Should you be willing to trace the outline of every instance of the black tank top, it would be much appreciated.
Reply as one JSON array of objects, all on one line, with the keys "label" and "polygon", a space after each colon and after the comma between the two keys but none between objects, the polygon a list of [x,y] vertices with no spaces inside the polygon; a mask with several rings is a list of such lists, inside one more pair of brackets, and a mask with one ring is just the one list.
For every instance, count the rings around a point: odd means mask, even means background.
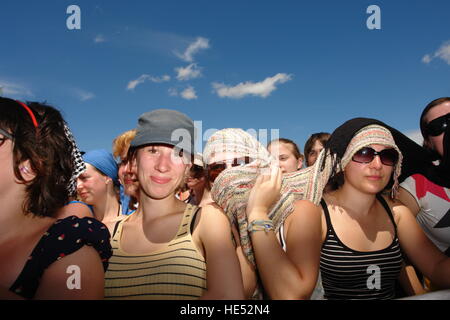
[{"label": "black tank top", "polygon": [[341,242],[336,233],[332,225],[327,205],[322,198],[321,203],[326,218],[327,228],[326,238],[322,246],[320,261],[320,268],[325,295],[325,299],[393,299],[395,296],[395,280],[397,279],[402,267],[403,259],[397,235],[396,225],[389,207],[385,200],[377,194],[377,198],[382,204],[390,218],[395,228],[395,235],[391,244],[387,247],[381,250],[366,252],[362,252],[351,249]]}]

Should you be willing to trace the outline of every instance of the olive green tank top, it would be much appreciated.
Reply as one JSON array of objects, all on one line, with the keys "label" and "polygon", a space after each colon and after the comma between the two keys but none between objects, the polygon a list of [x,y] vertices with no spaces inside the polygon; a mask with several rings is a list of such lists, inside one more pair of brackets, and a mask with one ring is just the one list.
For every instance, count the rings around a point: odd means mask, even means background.
[{"label": "olive green tank top", "polygon": [[105,299],[162,299],[167,300],[190,299],[200,298],[206,289],[206,264],[205,260],[194,244],[191,234],[191,226],[193,218],[199,209],[195,206],[188,204],[184,212],[182,220],[175,237],[169,242],[167,246],[150,254],[130,254],[122,251],[120,244],[123,224],[130,216],[119,222],[117,229],[111,241],[111,245],[113,249],[113,255],[109,261],[109,266],[105,276]]}]

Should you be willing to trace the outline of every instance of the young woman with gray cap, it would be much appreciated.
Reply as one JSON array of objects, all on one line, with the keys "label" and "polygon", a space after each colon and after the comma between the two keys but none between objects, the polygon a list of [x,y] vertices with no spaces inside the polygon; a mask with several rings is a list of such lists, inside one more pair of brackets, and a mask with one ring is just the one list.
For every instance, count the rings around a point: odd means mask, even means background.
[{"label": "young woman with gray cap", "polygon": [[227,218],[218,208],[207,206],[200,209],[177,199],[175,193],[189,171],[193,154],[194,128],[193,121],[185,115],[174,110],[160,109],[142,114],[137,128],[136,136],[131,143],[129,154],[139,181],[139,207],[135,212],[117,224],[112,239],[113,255],[110,266],[105,277],[105,299],[243,299],[243,287],[238,260],[232,243],[230,225]]}]

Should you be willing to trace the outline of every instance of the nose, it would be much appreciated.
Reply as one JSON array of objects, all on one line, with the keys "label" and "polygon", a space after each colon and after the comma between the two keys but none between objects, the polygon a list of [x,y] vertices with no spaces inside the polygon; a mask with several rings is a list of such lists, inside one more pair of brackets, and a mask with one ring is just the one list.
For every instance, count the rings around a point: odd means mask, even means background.
[{"label": "nose", "polygon": [[160,154],[155,164],[155,169],[161,172],[165,172],[169,171],[172,162],[171,158],[172,156],[171,152],[168,153],[164,152]]},{"label": "nose", "polygon": [[77,190],[79,190],[83,187],[82,182],[83,181],[79,178],[77,178]]},{"label": "nose", "polygon": [[371,168],[377,169],[381,169],[383,164],[382,163],[379,155],[376,155],[373,160],[369,164]]}]

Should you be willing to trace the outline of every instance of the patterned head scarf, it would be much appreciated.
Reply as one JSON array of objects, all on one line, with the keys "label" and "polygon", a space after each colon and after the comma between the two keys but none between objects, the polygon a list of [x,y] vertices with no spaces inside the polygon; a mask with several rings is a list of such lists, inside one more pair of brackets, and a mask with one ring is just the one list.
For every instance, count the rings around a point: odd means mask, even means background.
[{"label": "patterned head scarf", "polygon": [[64,131],[67,138],[70,144],[71,156],[73,164],[73,173],[68,184],[67,188],[69,197],[74,197],[76,194],[77,177],[86,169],[85,161],[84,163],[80,150],[78,148],[74,138],[67,124],[64,124]]},{"label": "patterned head scarf", "polygon": [[[304,199],[319,205],[325,187],[330,177],[341,171],[348,164],[355,153],[363,147],[373,144],[379,144],[395,148],[399,154],[399,160],[396,166],[394,176],[394,187],[398,187],[398,177],[400,173],[402,155],[388,129],[379,125],[373,125],[355,131],[349,136],[349,140],[344,142],[346,148],[335,150],[327,143],[327,147],[322,150],[317,160],[313,166],[291,173],[283,174],[280,198],[268,214],[274,225],[276,233],[284,221],[293,210],[294,201]],[[246,208],[250,191],[262,169],[267,168],[271,165],[276,165],[275,160],[266,153],[255,150],[251,151],[252,146],[259,148],[260,144],[252,136],[238,140],[232,138],[234,145],[230,148],[237,153],[241,150],[253,155],[258,154],[262,156],[255,161],[245,166],[226,169],[216,178],[211,191],[213,200],[224,210],[231,222],[238,226],[241,245],[248,260],[255,266],[255,261],[251,241],[247,229],[248,225],[246,213]],[[208,145],[210,141],[208,141],[205,151],[205,161],[209,160],[210,150],[223,150],[224,146],[219,149]],[[236,129],[226,129],[221,131],[219,136],[225,136],[229,133]],[[222,141],[229,141],[226,136]],[[212,138],[213,144],[217,137]],[[338,127],[337,134],[341,132]]]},{"label": "patterned head scarf", "polygon": [[237,154],[241,157],[248,157],[258,161],[261,165],[266,166],[273,160],[266,148],[247,132],[241,129],[235,128],[226,128],[228,129],[223,129],[216,132],[209,138],[207,143],[203,152],[203,163],[206,165],[213,163],[213,157],[220,154],[229,153]]}]

